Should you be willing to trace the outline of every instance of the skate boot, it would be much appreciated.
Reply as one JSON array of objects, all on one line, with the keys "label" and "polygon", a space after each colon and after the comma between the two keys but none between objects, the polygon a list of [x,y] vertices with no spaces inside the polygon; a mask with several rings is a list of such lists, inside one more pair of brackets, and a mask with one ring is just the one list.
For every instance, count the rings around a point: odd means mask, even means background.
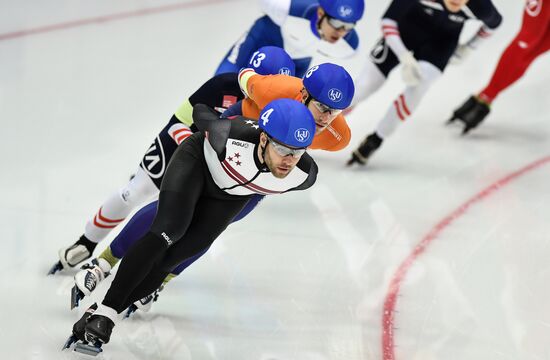
[{"label": "skate boot", "polygon": [[111,266],[106,260],[101,258],[91,260],[91,263],[84,264],[79,272],[74,276],[75,284],[71,291],[71,309],[78,307],[79,303],[85,296],[89,296],[96,288],[98,284],[102,281],[110,274]]},{"label": "skate boot", "polygon": [[72,344],[79,342],[77,341],[85,342],[85,327],[87,319],[96,311],[98,306],[97,303],[92,304],[84,313],[82,317],[73,325],[72,334],[63,346],[62,350],[70,348]]},{"label": "skate boot", "polygon": [[144,312],[148,312],[151,308],[153,303],[157,301],[159,296],[159,293],[163,290],[164,286],[162,285],[151,294],[135,302],[129,306],[125,314],[125,318],[129,317],[138,310],[140,310]]},{"label": "skate boot", "polygon": [[114,326],[114,322],[106,316],[96,314],[98,311],[98,306],[95,302],[73,326],[73,333],[64,345],[62,350],[70,348],[72,344],[75,344],[74,351],[89,355],[95,356],[102,352],[102,345],[109,342],[111,333]]},{"label": "skate boot", "polygon": [[447,123],[451,123],[458,119],[460,121],[464,124],[463,134],[467,133],[472,129],[478,126],[485,118],[490,112],[490,108],[488,104],[479,100],[476,96],[471,96],[462,106],[455,110],[451,118]]},{"label": "skate boot", "polygon": [[85,338],[89,343],[96,344],[98,343],[105,344],[109,342],[112,331],[115,325],[113,321],[109,317],[102,315],[91,315],[88,319],[85,326]]},{"label": "skate boot", "polygon": [[83,235],[82,235],[79,240],[69,247],[63,248],[59,250],[59,261],[53,265],[47,275],[52,275],[61,270],[74,267],[83,261],[90,258],[97,244],[88,239]]},{"label": "skate boot", "polygon": [[348,167],[356,163],[361,165],[365,165],[370,156],[382,145],[383,139],[379,137],[376,133],[373,133],[368,136],[365,139],[356,150],[352,153],[352,157],[347,163]]}]

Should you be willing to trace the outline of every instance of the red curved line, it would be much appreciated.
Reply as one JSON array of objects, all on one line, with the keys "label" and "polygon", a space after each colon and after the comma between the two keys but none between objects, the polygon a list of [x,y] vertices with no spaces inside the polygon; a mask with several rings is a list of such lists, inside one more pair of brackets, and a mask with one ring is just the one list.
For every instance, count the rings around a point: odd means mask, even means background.
[{"label": "red curved line", "polygon": [[101,206],[97,214],[98,218],[103,222],[108,223],[113,223],[117,224],[123,221],[124,221],[125,218],[117,219],[110,219],[102,215],[102,208]]},{"label": "red curved line", "polygon": [[384,302],[384,307],[382,321],[382,346],[383,360],[395,360],[394,331],[394,315],[398,293],[402,282],[413,263],[440,234],[444,230],[458,218],[465,214],[469,209],[473,205],[484,200],[491,195],[518,178],[529,172],[550,162],[550,156],[546,156],[513,172],[490,185],[475,195],[444,218],[438,223],[427,233],[413,250],[411,254],[403,261],[392,278]]},{"label": "red curved line", "polygon": [[7,40],[38,34],[74,28],[88,25],[108,22],[151,15],[156,14],[180,10],[205,6],[226,2],[228,0],[197,0],[197,1],[167,5],[156,7],[140,9],[132,11],[125,12],[70,21],[62,23],[54,24],[33,28],[1,34],[0,35],[0,41]]},{"label": "red curved line", "polygon": [[399,98],[405,112],[406,116],[410,116],[411,115],[410,111],[407,106],[405,99],[404,94],[400,94]]},{"label": "red curved line", "polygon": [[116,227],[117,225],[118,224],[112,225],[104,225],[98,222],[97,220],[97,216],[98,215],[94,216],[93,223],[94,225],[100,228],[107,229],[112,229]]},{"label": "red curved line", "polygon": [[405,119],[405,118],[402,113],[397,100],[396,101],[395,99],[394,104],[397,114],[401,121],[404,121]]}]

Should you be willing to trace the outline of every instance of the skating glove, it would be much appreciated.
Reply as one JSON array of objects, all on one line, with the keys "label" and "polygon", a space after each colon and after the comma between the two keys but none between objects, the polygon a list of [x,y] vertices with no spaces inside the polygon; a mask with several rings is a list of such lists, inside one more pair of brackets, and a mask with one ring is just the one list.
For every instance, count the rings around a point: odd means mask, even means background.
[{"label": "skating glove", "polygon": [[409,86],[415,86],[419,84],[422,79],[421,71],[418,62],[413,55],[411,51],[407,51],[402,54],[399,58],[399,60],[402,66],[402,77],[405,83]]}]

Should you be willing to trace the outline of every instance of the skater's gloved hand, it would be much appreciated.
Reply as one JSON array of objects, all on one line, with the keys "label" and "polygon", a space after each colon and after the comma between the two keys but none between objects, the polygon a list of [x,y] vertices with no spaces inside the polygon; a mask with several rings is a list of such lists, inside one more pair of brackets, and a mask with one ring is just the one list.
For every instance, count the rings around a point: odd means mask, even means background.
[{"label": "skater's gloved hand", "polygon": [[465,59],[469,56],[472,51],[472,47],[466,44],[460,44],[462,45],[458,45],[450,60],[450,63],[454,65],[458,65],[464,62]]},{"label": "skater's gloved hand", "polygon": [[415,86],[419,84],[422,79],[421,71],[418,62],[410,51],[407,51],[400,56],[399,60],[402,66],[402,77],[405,83],[410,86]]}]

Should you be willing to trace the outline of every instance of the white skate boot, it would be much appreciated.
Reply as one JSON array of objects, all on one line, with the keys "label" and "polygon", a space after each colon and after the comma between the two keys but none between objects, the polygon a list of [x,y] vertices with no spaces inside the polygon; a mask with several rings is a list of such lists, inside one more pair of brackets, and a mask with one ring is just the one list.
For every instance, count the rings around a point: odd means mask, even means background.
[{"label": "white skate boot", "polygon": [[79,301],[86,296],[89,296],[97,287],[100,282],[101,282],[109,275],[111,268],[110,264],[104,258],[97,258],[99,259],[94,259],[89,263],[82,266],[80,271],[74,276],[75,284],[71,293],[71,309],[79,305]]},{"label": "white skate boot", "polygon": [[61,270],[71,268],[76,266],[83,261],[91,257],[94,250],[97,245],[83,235],[75,243],[67,247],[60,249],[58,253],[59,257],[59,261],[53,265],[51,269],[49,270],[48,275],[52,275]]},{"label": "white skate boot", "polygon": [[148,312],[151,308],[153,303],[157,301],[159,296],[159,293],[163,290],[164,286],[162,285],[151,294],[137,301],[130,305],[125,314],[125,318],[127,318],[133,313],[138,310],[145,312]]}]

